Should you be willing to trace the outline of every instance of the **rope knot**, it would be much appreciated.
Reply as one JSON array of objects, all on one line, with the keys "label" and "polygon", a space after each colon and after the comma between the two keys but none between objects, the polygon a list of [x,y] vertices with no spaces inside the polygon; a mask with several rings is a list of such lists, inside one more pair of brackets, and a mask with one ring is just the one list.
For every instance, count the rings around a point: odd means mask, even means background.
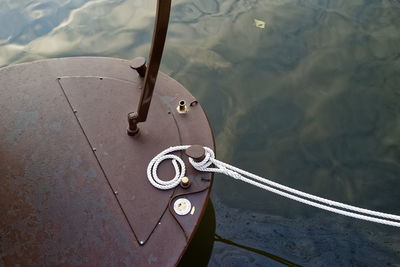
[{"label": "rope knot", "polygon": [[189,161],[190,163],[196,170],[208,172],[209,170],[208,171],[209,166],[213,164],[215,159],[215,156],[214,151],[207,147],[203,147],[205,151],[205,156],[203,160],[199,161],[195,161],[193,158],[189,157]]}]

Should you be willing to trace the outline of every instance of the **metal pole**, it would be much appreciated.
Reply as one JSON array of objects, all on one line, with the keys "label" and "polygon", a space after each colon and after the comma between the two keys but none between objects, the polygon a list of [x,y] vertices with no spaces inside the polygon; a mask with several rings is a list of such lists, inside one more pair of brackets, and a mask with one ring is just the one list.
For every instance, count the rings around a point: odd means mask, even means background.
[{"label": "metal pole", "polygon": [[[149,59],[149,65],[146,70],[144,80],[144,86],[141,95],[137,110],[137,112],[128,113],[128,118],[129,126],[127,131],[129,135],[135,135],[139,130],[137,123],[146,121],[155,85],[163,52],[165,42],[168,28],[171,5],[171,0],[157,0],[157,10],[152,42]],[[143,66],[131,66],[136,69],[137,69],[140,75],[139,69],[143,70]],[[146,63],[143,60],[143,65]]]}]

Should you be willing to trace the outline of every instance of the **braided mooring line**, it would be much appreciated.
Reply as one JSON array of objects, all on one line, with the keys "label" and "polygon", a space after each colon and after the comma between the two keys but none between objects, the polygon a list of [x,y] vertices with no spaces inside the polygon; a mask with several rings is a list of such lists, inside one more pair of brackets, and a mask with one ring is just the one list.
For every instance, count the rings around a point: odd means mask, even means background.
[{"label": "braided mooring line", "polygon": [[[396,227],[400,227],[400,216],[366,209],[334,201],[297,190],[280,184],[215,159],[215,155],[211,148],[205,147],[205,157],[201,162],[197,162],[193,159],[189,158],[190,163],[197,171],[208,172],[221,173],[236,179],[290,199],[318,208],[339,214],[363,220],[392,226]],[[155,187],[162,190],[166,190],[174,188],[180,183],[185,174],[185,165],[181,158],[171,153],[184,150],[190,147],[190,145],[183,145],[168,148],[163,151],[153,158],[150,162],[147,169],[147,176],[150,183]],[[157,169],[160,163],[166,159],[171,159],[176,173],[175,177],[168,181],[160,180],[157,174]]]}]

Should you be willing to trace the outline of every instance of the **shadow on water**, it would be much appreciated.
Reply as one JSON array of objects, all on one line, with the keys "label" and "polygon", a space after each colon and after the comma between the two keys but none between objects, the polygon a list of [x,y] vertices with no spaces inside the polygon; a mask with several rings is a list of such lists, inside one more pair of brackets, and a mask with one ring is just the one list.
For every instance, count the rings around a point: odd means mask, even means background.
[{"label": "shadow on water", "polygon": [[296,266],[301,266],[294,263],[275,255],[265,251],[250,247],[239,244],[234,242],[230,240],[225,239],[216,234],[215,235],[215,242],[221,242],[231,246],[234,246],[248,251],[260,255],[264,256],[275,261],[283,264],[287,266],[295,267]]}]

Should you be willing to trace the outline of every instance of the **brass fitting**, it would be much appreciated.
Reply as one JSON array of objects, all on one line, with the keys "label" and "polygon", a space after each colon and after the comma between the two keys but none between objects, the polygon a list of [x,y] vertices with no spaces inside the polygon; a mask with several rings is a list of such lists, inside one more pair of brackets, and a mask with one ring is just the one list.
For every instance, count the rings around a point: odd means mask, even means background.
[{"label": "brass fitting", "polygon": [[182,177],[180,185],[181,187],[186,189],[186,188],[190,187],[191,184],[189,178],[185,176],[186,177]]},{"label": "brass fitting", "polygon": [[177,110],[179,114],[186,114],[188,112],[188,108],[186,104],[185,100],[181,100],[180,102],[179,100],[179,106],[178,104]]}]

